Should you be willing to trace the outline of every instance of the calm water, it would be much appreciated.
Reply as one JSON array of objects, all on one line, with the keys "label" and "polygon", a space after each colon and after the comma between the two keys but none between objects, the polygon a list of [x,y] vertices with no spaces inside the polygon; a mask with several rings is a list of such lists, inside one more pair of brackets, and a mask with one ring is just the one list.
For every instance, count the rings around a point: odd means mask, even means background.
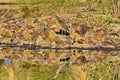
[{"label": "calm water", "polygon": [[[1,59],[1,64],[0,71],[1,69],[0,76],[0,80],[53,80],[53,79],[56,74],[56,72],[60,67],[62,65],[65,63],[65,60],[61,60],[59,59],[64,59],[68,57],[70,57],[69,62],[72,62],[80,56],[84,56],[83,60],[81,59],[79,59],[78,63],[74,65],[69,65],[69,67],[62,73],[59,76],[56,80],[89,80],[102,79],[102,80],[105,79],[109,78],[109,80],[119,80],[120,78],[120,74],[119,69],[120,71],[120,65],[119,60],[116,60],[120,57],[114,56],[110,59],[105,56],[106,58],[106,59],[102,57],[93,57],[92,53],[94,53],[94,51],[87,51],[69,50],[43,50],[37,51],[21,49],[12,49],[12,55],[11,52],[5,55],[4,57],[2,53],[1,55],[5,58]],[[88,62],[84,62],[85,58],[88,60],[90,61]],[[104,73],[108,73],[107,74],[103,76]],[[115,58],[117,59],[115,60],[114,60]],[[106,60],[101,60],[104,59]],[[113,61],[112,59],[113,58]],[[80,73],[82,74],[79,74]]]}]

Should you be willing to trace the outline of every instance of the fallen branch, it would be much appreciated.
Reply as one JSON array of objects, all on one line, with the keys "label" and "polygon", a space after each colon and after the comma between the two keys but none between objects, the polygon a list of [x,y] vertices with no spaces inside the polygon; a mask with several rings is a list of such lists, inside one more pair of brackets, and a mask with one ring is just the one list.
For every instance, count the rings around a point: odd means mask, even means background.
[{"label": "fallen branch", "polygon": [[22,48],[32,50],[42,50],[40,49],[49,50],[90,50],[103,51],[111,51],[109,50],[114,51],[120,51],[120,47],[112,47],[114,48],[108,47],[86,47],[88,48],[82,47],[69,47],[63,48],[59,47],[58,49],[58,47],[54,48],[50,47],[45,47],[34,45],[26,44],[20,45],[14,44],[10,44],[0,43],[0,47],[3,48]]}]

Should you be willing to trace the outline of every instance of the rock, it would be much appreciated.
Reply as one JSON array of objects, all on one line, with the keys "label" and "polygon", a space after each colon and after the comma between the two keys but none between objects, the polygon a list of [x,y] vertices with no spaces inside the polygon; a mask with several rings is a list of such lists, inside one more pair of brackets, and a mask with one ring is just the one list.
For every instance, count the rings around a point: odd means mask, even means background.
[{"label": "rock", "polygon": [[72,41],[72,37],[62,36],[64,35],[59,35],[55,37],[55,40],[56,44],[62,44],[60,45],[67,44],[65,45],[69,44],[72,44],[73,40]]},{"label": "rock", "polygon": [[2,43],[11,43],[11,38],[7,38],[3,37],[5,38],[1,38],[0,41]]},{"label": "rock", "polygon": [[46,41],[54,41],[56,36],[56,33],[55,32],[50,30],[51,31],[46,32],[43,36],[44,37]]},{"label": "rock", "polygon": [[83,47],[83,44],[75,43],[74,44],[69,47]]},{"label": "rock", "polygon": [[51,42],[49,42],[43,41],[38,44],[42,47],[51,47]]},{"label": "rock", "polygon": [[25,19],[25,22],[29,25],[31,25],[33,23],[34,19],[32,18],[29,18]]},{"label": "rock", "polygon": [[58,45],[54,42],[51,42],[51,46],[52,48],[56,48],[57,46]]},{"label": "rock", "polygon": [[81,36],[77,33],[76,33],[74,28],[70,28],[70,32],[69,30],[70,36],[76,41],[78,41],[84,38]]},{"label": "rock", "polygon": [[27,40],[32,39],[33,35],[29,32],[27,31],[23,31],[21,34],[24,39]]},{"label": "rock", "polygon": [[5,37],[12,37],[13,33],[9,30],[2,30],[0,34]]},{"label": "rock", "polygon": [[36,40],[36,44],[38,45],[44,40],[42,36],[40,35],[39,35]]},{"label": "rock", "polygon": [[103,32],[98,32],[100,33],[96,33],[96,34],[92,36],[92,40],[97,43],[103,41],[104,38],[106,34]]}]

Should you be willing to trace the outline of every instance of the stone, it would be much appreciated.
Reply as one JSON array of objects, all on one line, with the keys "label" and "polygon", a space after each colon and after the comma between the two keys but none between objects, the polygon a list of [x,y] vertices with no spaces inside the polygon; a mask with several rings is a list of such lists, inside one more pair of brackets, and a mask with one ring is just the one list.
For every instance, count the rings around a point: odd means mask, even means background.
[{"label": "stone", "polygon": [[9,30],[2,30],[0,34],[5,37],[12,37],[13,33]]},{"label": "stone", "polygon": [[23,31],[21,34],[24,39],[27,40],[31,39],[33,36],[32,34],[26,31]]}]

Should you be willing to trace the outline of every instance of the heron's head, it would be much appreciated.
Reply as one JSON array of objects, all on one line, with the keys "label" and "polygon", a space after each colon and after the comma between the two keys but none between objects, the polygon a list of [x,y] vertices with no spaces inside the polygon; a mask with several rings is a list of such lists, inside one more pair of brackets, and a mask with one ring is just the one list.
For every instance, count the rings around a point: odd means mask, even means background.
[{"label": "heron's head", "polygon": [[60,18],[56,15],[55,16],[54,14],[52,19],[54,20],[58,20]]}]

